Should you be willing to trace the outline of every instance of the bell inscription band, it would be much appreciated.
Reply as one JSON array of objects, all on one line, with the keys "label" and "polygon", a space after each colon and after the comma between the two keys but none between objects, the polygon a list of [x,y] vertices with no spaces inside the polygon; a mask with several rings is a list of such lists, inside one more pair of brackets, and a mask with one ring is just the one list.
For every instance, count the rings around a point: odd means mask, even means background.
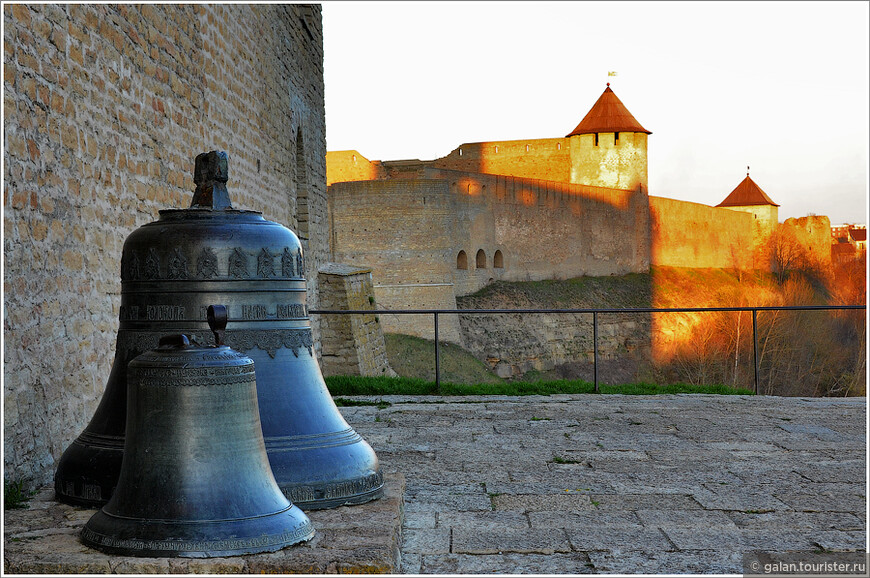
[{"label": "bell inscription band", "polygon": [[160,337],[169,333],[182,333],[203,341],[208,333],[207,306],[213,303],[226,303],[230,319],[225,333],[226,344],[254,360],[261,421],[267,453],[275,479],[287,498],[302,509],[328,508],[365,502],[382,496],[383,479],[374,450],[344,420],[330,397],[315,356],[306,300],[307,288],[301,242],[291,230],[263,218],[260,212],[233,209],[226,191],[227,154],[212,151],[197,156],[195,172],[196,191],[190,209],[161,210],[158,220],[138,228],[125,240],[121,264],[122,291],[115,359],[101,403],[83,433],[65,450],[54,477],[58,501],[92,507],[106,504],[117,482],[124,448],[127,366],[133,358],[157,346]]},{"label": "bell inscription band", "polygon": [[313,537],[314,530],[307,516],[281,493],[270,469],[260,426],[253,360],[221,344],[222,327],[227,326],[226,310],[221,306],[208,308],[217,343],[215,347],[202,347],[183,334],[162,337],[157,348],[133,359],[128,366],[128,395],[125,448],[119,480],[110,501],[85,524],[81,536],[85,544],[108,553],[122,555],[172,557],[212,557],[274,551]]}]

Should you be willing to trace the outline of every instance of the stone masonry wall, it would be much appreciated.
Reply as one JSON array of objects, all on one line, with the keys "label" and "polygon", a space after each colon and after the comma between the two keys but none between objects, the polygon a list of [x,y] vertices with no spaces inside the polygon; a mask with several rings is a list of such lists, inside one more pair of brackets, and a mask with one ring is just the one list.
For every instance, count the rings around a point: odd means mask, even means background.
[{"label": "stone masonry wall", "polygon": [[[427,179],[398,179],[334,183],[329,188],[332,260],[371,268],[379,307],[401,309],[455,308],[455,297],[473,292],[496,280],[522,281],[649,271],[649,226],[647,197],[643,193],[552,182],[430,168],[422,169]],[[434,334],[431,316],[381,315],[384,330],[432,338]],[[450,314],[439,318],[439,338],[456,342],[460,339],[458,320]],[[466,268],[460,268],[461,252],[465,255]]]},{"label": "stone masonry wall", "polygon": [[262,211],[266,217],[299,231],[307,254],[310,305],[317,301],[316,268],[327,259],[322,31],[319,5],[4,5],[4,155],[5,349],[4,368],[5,476],[41,485],[53,477],[54,461],[90,419],[102,395],[113,358],[120,298],[119,268],[123,241],[134,229],[157,218],[158,209],[188,207],[194,187],[191,174],[196,153],[225,149],[230,159],[228,187],[235,207]]},{"label": "stone masonry wall", "polygon": [[805,217],[786,219],[780,226],[784,229],[790,229],[792,238],[806,251],[812,264],[819,265],[823,267],[829,266],[831,262],[831,230],[829,216],[810,215]]},{"label": "stone masonry wall", "polygon": [[[361,267],[371,267],[376,300],[380,309],[456,308],[452,281],[452,269],[455,264],[453,233],[453,211],[451,198],[445,181],[397,179],[381,181],[340,182],[329,186],[331,253],[333,261]],[[386,332],[399,332],[431,339],[435,335],[431,316],[411,316],[383,315],[381,321]],[[454,316],[445,316],[439,328],[439,338],[458,342],[458,323]]]},{"label": "stone masonry wall", "polygon": [[[459,315],[463,346],[479,359],[486,361],[500,377],[520,377],[531,370],[549,371],[563,364],[591,364],[594,358],[593,322],[591,314],[541,314],[537,315],[500,314],[496,315]],[[609,362],[608,367],[617,362],[625,365],[628,360],[644,360],[649,358],[651,322],[649,314],[626,315],[600,314],[598,321],[599,362]],[[618,383],[606,377],[605,383]]]},{"label": "stone masonry wall", "polygon": [[327,187],[336,182],[370,180],[379,178],[378,167],[355,150],[348,151],[328,151],[326,154],[326,165],[327,169],[326,180]]},{"label": "stone masonry wall", "polygon": [[[426,178],[444,180],[449,184],[454,215],[451,237],[453,245],[451,267],[458,296],[478,290],[492,280],[521,281],[549,279],[564,279],[586,275],[606,275],[649,271],[649,222],[647,197],[645,193],[557,182],[427,168],[425,172]],[[462,249],[466,252],[470,264],[467,270],[457,269],[457,255]],[[485,273],[474,267],[478,250],[483,250],[486,256]],[[493,258],[497,250],[502,254],[503,268],[495,268]]]},{"label": "stone masonry wall", "polygon": [[[373,314],[351,315],[324,314],[320,316],[322,341],[321,369],[324,375],[355,375],[370,376],[395,375],[388,363],[383,333],[379,318]],[[376,310],[371,270],[333,263],[328,263],[319,270],[320,303],[319,308],[326,310]]]},{"label": "stone masonry wall", "polygon": [[498,141],[462,144],[446,156],[435,160],[432,165],[439,168],[477,173],[493,174],[551,181],[570,182],[571,162],[568,139],[527,139],[529,140]]},{"label": "stone masonry wall", "polygon": [[694,203],[665,198],[650,196],[651,242],[651,264],[656,265],[705,268],[733,268],[737,266],[744,269],[752,268],[754,244],[753,229],[753,218],[752,214]]}]

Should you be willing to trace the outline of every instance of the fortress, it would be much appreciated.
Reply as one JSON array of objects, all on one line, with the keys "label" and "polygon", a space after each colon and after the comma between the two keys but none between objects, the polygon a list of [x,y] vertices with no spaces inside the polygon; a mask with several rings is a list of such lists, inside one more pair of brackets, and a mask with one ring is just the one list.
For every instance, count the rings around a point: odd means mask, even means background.
[{"label": "fortress", "polygon": [[[732,206],[718,208],[647,195],[647,132],[608,89],[576,129],[562,138],[465,144],[437,161],[370,162],[356,151],[326,153],[322,21],[318,5],[216,5],[4,4],[4,451],[6,477],[34,487],[51,481],[56,459],[89,421],[103,394],[115,352],[120,302],[120,263],[123,241],[137,228],[156,219],[160,209],[189,207],[193,189],[193,159],[200,151],[227,150],[231,160],[228,186],[235,207],[256,211],[297,231],[303,245],[310,308],[365,307],[372,279],[377,307],[455,307],[457,296],[473,292],[494,280],[528,280],[647,271],[652,264],[706,267],[767,266],[767,261],[752,253],[776,222],[776,206],[766,197],[757,205],[759,189],[748,178],[735,191]],[[336,337],[352,333],[357,343],[373,343],[377,321],[311,318],[317,355]],[[826,217],[795,220],[793,229],[831,253]],[[394,316],[381,316],[384,329],[430,335],[431,323],[421,318],[418,326],[398,327]],[[369,365],[380,364],[384,351],[371,345]],[[458,328],[447,326],[444,338],[458,340]]]},{"label": "fortress", "polygon": [[[371,268],[379,308],[456,308],[456,297],[469,294],[496,280],[523,281],[648,272],[651,265],[709,268],[769,269],[771,265],[767,249],[772,234],[780,227],[790,228],[795,239],[821,261],[830,261],[830,224],[827,217],[808,217],[778,222],[778,205],[747,175],[717,207],[648,195],[648,138],[652,133],[638,122],[609,86],[579,123],[566,137],[462,144],[445,156],[431,161],[370,161],[356,150],[326,152],[330,260]],[[384,330],[433,337],[430,323],[399,316],[384,316]],[[458,325],[448,317],[442,338],[459,342]]]}]

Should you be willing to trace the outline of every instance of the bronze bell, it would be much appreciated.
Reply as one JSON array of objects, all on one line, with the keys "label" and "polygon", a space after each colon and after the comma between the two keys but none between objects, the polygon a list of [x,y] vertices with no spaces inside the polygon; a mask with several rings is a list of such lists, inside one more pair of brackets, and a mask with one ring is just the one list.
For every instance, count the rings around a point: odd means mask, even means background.
[{"label": "bronze bell", "polygon": [[202,347],[183,334],[165,336],[156,348],[129,362],[125,450],[118,483],[110,501],[85,524],[81,534],[84,544],[115,555],[175,557],[214,557],[273,551],[312,538],[315,533],[307,516],[281,493],[270,469],[261,430],[256,391],[254,361],[222,344],[220,335],[227,322],[225,307],[209,308],[217,343],[215,347]]},{"label": "bronze bell", "polygon": [[303,253],[299,238],[289,229],[264,219],[260,212],[232,209],[227,190],[227,154],[212,151],[197,156],[195,172],[196,192],[189,210],[161,210],[159,219],[134,231],[124,243],[121,268],[122,287],[119,326],[115,359],[102,400],[86,430],[66,449],[56,470],[55,489],[59,501],[93,507],[103,505],[111,495],[119,476],[124,444],[127,364],[136,356],[156,346],[161,335],[180,332],[204,340],[208,304],[226,303],[230,318],[226,331],[226,344],[254,360],[260,415],[267,453],[276,480],[286,497],[304,510],[367,502],[382,495],[383,479],[375,452],[342,418],[327,389],[314,353],[306,300]]}]

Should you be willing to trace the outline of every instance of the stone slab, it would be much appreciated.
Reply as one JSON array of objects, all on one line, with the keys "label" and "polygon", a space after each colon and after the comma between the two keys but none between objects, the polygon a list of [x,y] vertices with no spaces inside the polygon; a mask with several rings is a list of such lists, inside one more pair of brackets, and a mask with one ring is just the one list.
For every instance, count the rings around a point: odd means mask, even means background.
[{"label": "stone slab", "polygon": [[588,553],[594,573],[641,574],[742,574],[742,552],[716,550],[705,551],[673,551],[651,550],[643,551],[611,550]]},{"label": "stone slab", "polygon": [[543,554],[566,553],[572,551],[571,545],[564,529],[549,528],[545,529],[539,528],[503,528],[496,530],[485,530],[461,527],[453,529],[452,534],[451,552],[461,554],[499,554],[506,553],[529,554]]},{"label": "stone slab", "polygon": [[393,573],[398,571],[405,479],[402,474],[386,473],[385,478],[385,492],[383,498],[366,504],[307,512],[316,533],[312,540],[272,553],[208,559],[150,558],[111,556],[84,546],[79,539],[81,528],[96,510],[70,506],[53,501],[53,488],[44,488],[32,501],[28,510],[4,510],[4,574],[83,574],[125,573],[134,574],[170,573],[240,573],[247,574],[270,573]]},{"label": "stone slab", "polygon": [[550,555],[534,554],[511,554],[475,555],[465,554],[429,555],[422,556],[416,567],[403,566],[403,572],[418,574],[436,574],[469,575],[496,573],[543,575],[572,574],[585,574],[594,573],[595,569],[587,554],[578,552],[572,553],[558,553]]}]

